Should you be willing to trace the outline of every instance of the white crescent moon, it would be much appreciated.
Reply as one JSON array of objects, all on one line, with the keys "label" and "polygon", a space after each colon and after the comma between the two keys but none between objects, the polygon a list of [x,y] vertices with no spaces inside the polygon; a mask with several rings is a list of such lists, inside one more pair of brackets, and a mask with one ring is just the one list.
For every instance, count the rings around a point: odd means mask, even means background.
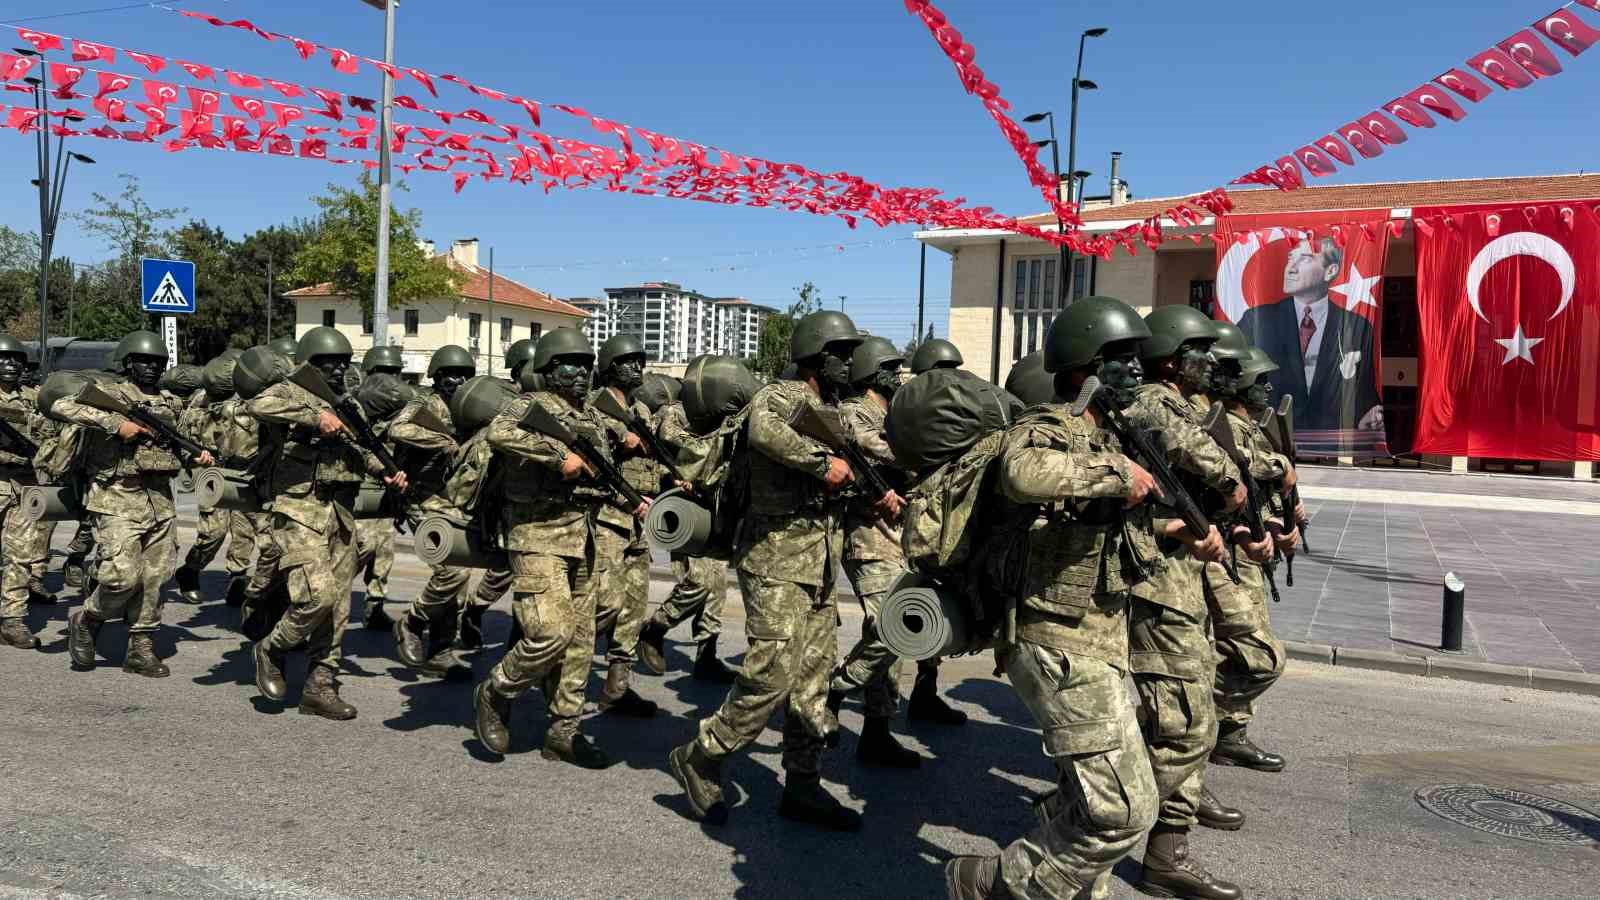
[{"label": "white crescent moon", "polygon": [[1230,322],[1237,323],[1249,307],[1248,298],[1244,297],[1242,281],[1248,263],[1264,245],[1286,238],[1286,232],[1278,227],[1267,230],[1267,239],[1262,243],[1258,232],[1252,232],[1243,243],[1234,241],[1227,251],[1218,267],[1216,300]]},{"label": "white crescent moon", "polygon": [[1532,256],[1543,260],[1557,272],[1562,284],[1562,295],[1557,308],[1548,319],[1552,320],[1565,311],[1574,295],[1576,279],[1575,265],[1570,255],[1560,243],[1545,235],[1533,232],[1516,232],[1499,237],[1485,246],[1472,261],[1467,274],[1468,301],[1477,316],[1485,322],[1490,321],[1481,308],[1480,294],[1481,282],[1492,266],[1501,261],[1517,256]]}]

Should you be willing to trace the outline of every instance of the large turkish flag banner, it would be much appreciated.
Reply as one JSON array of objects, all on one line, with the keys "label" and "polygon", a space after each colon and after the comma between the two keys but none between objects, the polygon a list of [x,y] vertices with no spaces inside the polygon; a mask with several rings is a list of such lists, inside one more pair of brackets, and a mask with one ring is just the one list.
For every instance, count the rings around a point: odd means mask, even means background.
[{"label": "large turkish flag banner", "polygon": [[1421,341],[1419,413],[1414,450],[1422,453],[1535,460],[1600,460],[1600,227],[1593,200],[1519,206],[1417,207],[1418,297]]},{"label": "large turkish flag banner", "polygon": [[1381,282],[1386,263],[1389,209],[1385,209],[1218,217],[1214,236],[1217,256],[1216,317],[1236,324],[1281,367],[1271,377],[1273,406],[1286,394],[1294,397],[1296,441],[1302,455],[1389,456],[1381,402]]}]

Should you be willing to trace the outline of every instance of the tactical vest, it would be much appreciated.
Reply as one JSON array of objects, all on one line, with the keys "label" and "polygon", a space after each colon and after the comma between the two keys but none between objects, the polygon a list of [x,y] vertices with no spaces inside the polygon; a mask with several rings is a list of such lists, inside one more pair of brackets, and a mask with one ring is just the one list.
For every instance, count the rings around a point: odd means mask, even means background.
[{"label": "tactical vest", "polygon": [[[803,510],[813,513],[824,511],[828,500],[822,480],[771,459],[747,442],[751,514],[776,517],[792,515]],[[821,403],[802,382],[780,381],[762,388],[752,400],[750,406],[752,419],[766,409],[788,421],[803,403]],[[797,435],[797,439],[820,447],[815,441]]]},{"label": "tactical vest", "polygon": [[[129,443],[114,435],[91,429],[87,435],[84,466],[95,479],[103,481],[143,475],[174,475],[180,468],[180,461],[172,451],[144,439]],[[155,395],[147,395],[129,383],[123,382],[101,386],[108,393],[112,393],[132,403],[144,406],[170,426],[177,428],[181,400],[166,391]]]}]

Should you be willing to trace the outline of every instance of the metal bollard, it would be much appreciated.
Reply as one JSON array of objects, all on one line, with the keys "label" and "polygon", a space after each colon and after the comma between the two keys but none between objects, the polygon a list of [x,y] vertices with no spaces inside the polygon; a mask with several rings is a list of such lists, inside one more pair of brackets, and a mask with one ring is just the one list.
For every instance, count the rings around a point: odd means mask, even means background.
[{"label": "metal bollard", "polygon": [[1441,641],[1441,650],[1451,652],[1461,652],[1463,643],[1465,586],[1463,582],[1453,571],[1445,575],[1442,608]]}]

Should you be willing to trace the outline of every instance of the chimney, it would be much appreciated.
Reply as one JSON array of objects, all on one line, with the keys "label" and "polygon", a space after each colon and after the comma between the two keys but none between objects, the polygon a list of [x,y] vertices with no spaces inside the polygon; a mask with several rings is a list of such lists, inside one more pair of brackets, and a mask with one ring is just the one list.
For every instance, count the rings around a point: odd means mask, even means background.
[{"label": "chimney", "polygon": [[451,257],[457,264],[471,268],[477,268],[479,256],[479,241],[476,237],[454,241],[451,250]]},{"label": "chimney", "polygon": [[1121,151],[1113,151],[1111,155],[1109,192],[1110,198],[1110,206],[1118,206],[1127,202],[1127,192],[1125,183],[1120,179],[1120,160],[1122,155]]},{"label": "chimney", "polygon": [[430,240],[419,240],[418,245],[425,254],[431,259],[436,253],[436,246],[434,241]]}]

